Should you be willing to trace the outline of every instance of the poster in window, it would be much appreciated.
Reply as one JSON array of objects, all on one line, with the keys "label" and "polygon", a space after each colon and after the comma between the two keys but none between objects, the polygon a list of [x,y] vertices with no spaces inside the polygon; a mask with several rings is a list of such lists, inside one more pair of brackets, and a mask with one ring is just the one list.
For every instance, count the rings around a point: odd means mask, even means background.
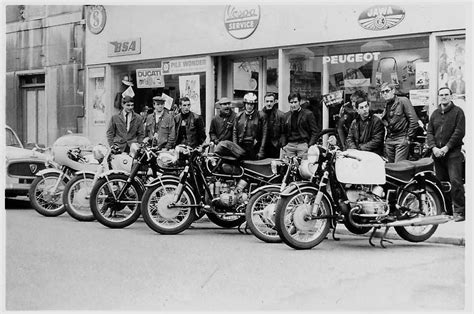
[{"label": "poster in window", "polygon": [[419,62],[414,64],[416,69],[415,72],[415,84],[417,87],[420,86],[425,86],[429,85],[429,62]]},{"label": "poster in window", "polygon": [[464,99],[466,93],[465,88],[466,87],[464,78],[465,74],[465,36],[456,36],[454,37],[446,37],[442,39],[439,48],[438,70],[439,76],[438,83],[440,87],[445,86],[450,88],[455,96],[455,98]]},{"label": "poster in window", "polygon": [[429,106],[430,102],[429,101],[429,89],[416,89],[414,90],[410,90],[409,93],[409,98],[413,106]]},{"label": "poster in window", "polygon": [[104,97],[105,93],[104,82],[104,77],[96,77],[95,80],[95,90],[92,103],[92,108],[93,126],[102,126],[106,124],[105,108]]},{"label": "poster in window", "polygon": [[188,75],[184,76],[179,76],[179,83],[180,97],[189,97],[191,104],[191,111],[200,115],[201,114],[200,97],[200,80],[199,75]]}]

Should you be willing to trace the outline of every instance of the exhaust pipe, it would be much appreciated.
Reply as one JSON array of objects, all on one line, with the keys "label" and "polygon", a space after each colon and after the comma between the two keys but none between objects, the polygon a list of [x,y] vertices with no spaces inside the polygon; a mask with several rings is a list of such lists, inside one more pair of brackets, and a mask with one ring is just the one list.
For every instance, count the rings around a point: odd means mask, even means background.
[{"label": "exhaust pipe", "polygon": [[406,220],[402,220],[388,223],[385,225],[388,227],[409,226],[435,225],[445,223],[451,220],[450,216],[444,215],[435,215],[437,216],[418,217]]}]

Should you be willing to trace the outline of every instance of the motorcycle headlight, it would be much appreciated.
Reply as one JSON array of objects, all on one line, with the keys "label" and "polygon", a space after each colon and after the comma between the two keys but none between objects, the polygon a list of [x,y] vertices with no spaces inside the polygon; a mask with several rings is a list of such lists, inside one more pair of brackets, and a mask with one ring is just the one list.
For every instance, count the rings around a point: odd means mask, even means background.
[{"label": "motorcycle headlight", "polygon": [[159,153],[157,158],[157,162],[159,166],[164,168],[173,166],[177,161],[178,157],[176,153],[165,151],[166,152],[161,152]]},{"label": "motorcycle headlight", "polygon": [[299,170],[300,176],[304,179],[308,180],[314,175],[318,168],[319,164],[316,164],[312,163],[308,160],[303,160],[299,166]]},{"label": "motorcycle headlight", "polygon": [[97,161],[103,160],[108,151],[107,147],[105,145],[99,144],[93,147],[92,151],[94,159],[99,160]]},{"label": "motorcycle headlight", "polygon": [[136,158],[135,157],[139,149],[139,144],[135,143],[132,143],[130,146],[130,155],[132,158]]},{"label": "motorcycle headlight", "polygon": [[317,145],[312,145],[308,150],[308,161],[313,164],[318,162],[319,160],[320,155],[320,151]]}]

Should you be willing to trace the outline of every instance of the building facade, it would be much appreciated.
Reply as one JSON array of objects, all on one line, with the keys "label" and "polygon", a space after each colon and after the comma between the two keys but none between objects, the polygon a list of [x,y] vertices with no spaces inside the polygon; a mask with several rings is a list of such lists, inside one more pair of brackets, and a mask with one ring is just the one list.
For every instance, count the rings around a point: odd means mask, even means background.
[{"label": "building facade", "polygon": [[[125,91],[134,93],[137,112],[150,105],[153,96],[165,94],[169,99],[168,107],[184,95],[190,97],[193,111],[203,115],[206,122],[206,134],[215,111],[215,101],[224,95],[239,102],[247,91],[257,93],[261,109],[264,94],[269,91],[278,93],[280,110],[288,111],[287,95],[291,92],[299,92],[308,106],[315,114],[321,127],[333,126],[337,105],[348,100],[353,91],[360,88],[367,92],[373,110],[380,111],[384,107],[379,88],[382,81],[396,83],[398,94],[409,97],[421,118],[432,112],[437,104],[437,88],[447,85],[454,90],[457,103],[464,107],[466,92],[465,79],[469,73],[466,62],[466,26],[471,17],[470,3],[434,4],[408,4],[376,5],[361,4],[347,5],[213,5],[89,6],[85,9],[86,37],[86,93],[84,129],[93,142],[104,142],[107,124],[111,116],[120,109],[114,102],[115,97]],[[125,74],[132,78],[134,86],[130,89],[121,82]]]}]

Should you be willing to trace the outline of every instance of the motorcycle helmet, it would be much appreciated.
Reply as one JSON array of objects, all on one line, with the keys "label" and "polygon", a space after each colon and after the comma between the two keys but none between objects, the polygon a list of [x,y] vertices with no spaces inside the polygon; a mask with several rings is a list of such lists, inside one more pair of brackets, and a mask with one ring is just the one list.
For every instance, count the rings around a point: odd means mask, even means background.
[{"label": "motorcycle helmet", "polygon": [[254,93],[250,92],[248,93],[246,93],[243,98],[243,102],[244,104],[246,103],[253,104],[257,104],[257,97]]}]

